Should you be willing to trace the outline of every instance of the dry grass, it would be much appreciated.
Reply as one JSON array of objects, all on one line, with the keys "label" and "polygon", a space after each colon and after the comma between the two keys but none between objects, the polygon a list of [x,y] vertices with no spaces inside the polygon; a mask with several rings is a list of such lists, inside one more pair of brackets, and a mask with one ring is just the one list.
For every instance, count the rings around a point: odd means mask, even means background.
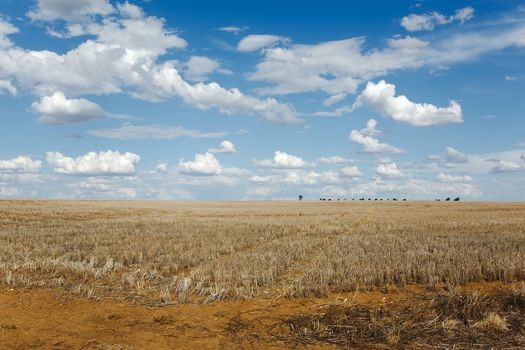
[{"label": "dry grass", "polygon": [[[453,286],[469,282],[490,281],[514,282],[525,279],[525,204],[429,203],[354,203],[350,202],[322,203],[297,202],[251,203],[99,202],[33,201],[0,201],[0,284],[11,287],[59,287],[92,299],[111,295],[166,304],[193,301],[209,302],[224,299],[248,299],[256,297],[281,297],[324,296],[328,294],[415,284],[430,286],[446,285]],[[463,314],[450,315],[450,319],[469,318],[468,302]],[[397,336],[395,328],[389,339],[394,343]]]}]

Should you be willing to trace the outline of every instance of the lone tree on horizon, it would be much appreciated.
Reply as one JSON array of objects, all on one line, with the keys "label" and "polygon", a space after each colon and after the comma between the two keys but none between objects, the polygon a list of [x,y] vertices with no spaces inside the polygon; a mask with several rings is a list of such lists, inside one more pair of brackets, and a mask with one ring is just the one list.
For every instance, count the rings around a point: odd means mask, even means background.
[{"label": "lone tree on horizon", "polygon": [[298,197],[300,202],[301,200],[302,202],[303,196],[303,195],[299,195]]}]

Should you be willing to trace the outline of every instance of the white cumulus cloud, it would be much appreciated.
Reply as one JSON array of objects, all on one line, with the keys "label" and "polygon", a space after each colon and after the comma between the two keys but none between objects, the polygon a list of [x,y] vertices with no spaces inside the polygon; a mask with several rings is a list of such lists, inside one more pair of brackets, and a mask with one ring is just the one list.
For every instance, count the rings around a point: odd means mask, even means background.
[{"label": "white cumulus cloud", "polygon": [[513,161],[505,160],[499,160],[497,166],[493,168],[491,172],[494,173],[504,173],[517,172],[524,171],[525,167],[518,163]]},{"label": "white cumulus cloud", "polygon": [[274,159],[267,159],[253,162],[259,167],[269,168],[292,169],[304,168],[313,165],[305,161],[299,156],[291,155],[278,150],[274,152]]},{"label": "white cumulus cloud", "polygon": [[378,164],[376,169],[376,173],[382,177],[387,178],[400,178],[404,176],[404,175],[401,171],[397,166],[395,162],[382,162]]},{"label": "white cumulus cloud", "polygon": [[80,20],[95,15],[107,15],[111,13],[115,10],[108,0],[37,0],[37,4],[36,8],[28,13],[27,16],[34,20],[51,21],[59,19],[66,20]]},{"label": "white cumulus cloud", "polygon": [[210,148],[207,152],[212,153],[219,154],[217,153],[228,154],[232,154],[237,152],[234,145],[231,141],[225,140],[220,143],[220,144],[218,148]]},{"label": "white cumulus cloud", "polygon": [[164,94],[179,96],[188,104],[192,105],[200,109],[207,110],[212,108],[217,109],[226,114],[246,114],[250,115],[257,114],[261,115],[267,121],[284,124],[292,124],[301,122],[296,113],[289,105],[283,104],[272,98],[268,98],[263,100],[250,96],[245,95],[236,88],[226,89],[214,82],[208,84],[200,83],[192,85],[183,80],[175,68],[172,63],[166,63],[157,70],[154,75],[155,85],[159,87]]},{"label": "white cumulus cloud", "polygon": [[124,175],[134,173],[136,164],[140,161],[140,157],[136,154],[127,152],[123,153],[109,150],[98,152],[88,152],[87,154],[74,158],[66,156],[59,152],[47,152],[47,161],[52,166],[55,173],[73,175]]},{"label": "white cumulus cloud", "polygon": [[396,96],[396,88],[394,84],[389,84],[382,80],[377,83],[368,82],[365,89],[361,93],[354,104],[354,108],[367,105],[384,116],[400,122],[415,126],[427,126],[451,123],[461,123],[463,119],[461,106],[456,101],[451,101],[448,107],[437,107],[434,105],[426,103],[415,103],[409,100],[406,96],[402,95]]},{"label": "white cumulus cloud", "polygon": [[376,129],[377,124],[376,120],[370,119],[367,124],[367,128],[360,130],[352,130],[349,135],[349,139],[353,142],[363,146],[363,152],[368,153],[389,153],[400,154],[404,152],[404,150],[390,145],[385,143],[381,143],[378,139],[373,137],[381,134],[381,132]]},{"label": "white cumulus cloud", "polygon": [[85,99],[67,99],[63,92],[58,91],[53,94],[54,95],[42,97],[39,102],[34,102],[32,105],[33,110],[40,114],[41,114],[39,120],[45,123],[54,124],[64,124],[79,123],[109,117],[109,113],[103,110],[100,106],[95,103]]},{"label": "white cumulus cloud", "polygon": [[0,172],[6,171],[11,172],[27,172],[32,173],[37,172],[40,170],[42,163],[40,160],[33,160],[29,157],[25,156],[19,156],[15,158],[8,160],[0,160]]},{"label": "white cumulus cloud", "polygon": [[222,168],[219,162],[212,153],[207,152],[204,154],[196,154],[193,161],[179,161],[179,168],[181,173],[189,175],[217,175],[222,173]]}]

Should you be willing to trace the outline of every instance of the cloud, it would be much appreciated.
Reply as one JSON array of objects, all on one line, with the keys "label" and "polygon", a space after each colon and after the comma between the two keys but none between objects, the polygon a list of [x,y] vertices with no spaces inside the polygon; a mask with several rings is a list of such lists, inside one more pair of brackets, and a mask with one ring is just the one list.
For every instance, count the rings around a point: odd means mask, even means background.
[{"label": "cloud", "polygon": [[431,155],[427,156],[427,161],[431,163],[436,163],[439,167],[446,168],[456,168],[460,164],[465,164],[469,162],[468,156],[464,154],[456,149],[452,147],[446,147],[446,152],[442,155]]},{"label": "cloud", "polygon": [[127,1],[125,3],[121,3],[117,4],[117,8],[120,14],[125,17],[130,18],[139,18],[144,17],[144,13],[142,9],[138,6],[131,4]]},{"label": "cloud", "polygon": [[227,133],[223,132],[205,132],[198,130],[186,129],[182,127],[173,127],[154,124],[152,125],[136,125],[126,124],[119,128],[113,129],[106,129],[90,130],[86,133],[99,137],[111,139],[129,140],[136,139],[173,139],[185,137],[192,138],[213,138],[222,137]]},{"label": "cloud", "polygon": [[322,157],[318,159],[318,162],[324,164],[328,164],[341,165],[350,164],[354,162],[354,161],[355,160],[346,158],[339,156],[331,156],[329,157]]},{"label": "cloud", "polygon": [[156,173],[160,173],[162,174],[167,173],[168,169],[168,167],[167,163],[160,163],[155,167],[155,171]]},{"label": "cloud", "polygon": [[340,172],[341,176],[348,177],[358,177],[363,175],[357,166],[349,166],[341,169]]},{"label": "cloud", "polygon": [[308,167],[314,165],[305,161],[300,157],[288,154],[284,152],[278,150],[274,152],[274,159],[269,159],[257,161],[253,163],[259,167],[266,168],[289,169],[296,169]]},{"label": "cloud", "polygon": [[367,182],[356,184],[350,188],[347,192],[354,197],[361,196],[369,196],[393,197],[415,199],[426,199],[456,195],[471,197],[479,197],[483,193],[472,183],[447,183],[431,181],[420,179],[409,178],[405,180],[396,179],[398,180],[386,179],[379,177]]},{"label": "cloud", "polygon": [[367,47],[365,37],[356,37],[333,41],[328,41],[310,45],[296,44],[286,47],[278,46],[262,50],[263,58],[254,71],[247,76],[250,80],[267,82],[273,85],[259,89],[261,93],[276,95],[316,91],[322,91],[332,95],[342,93],[348,94],[356,93],[360,84],[385,75],[393,71],[419,68],[425,66],[433,67],[442,66],[449,66],[454,63],[471,61],[486,53],[514,46],[523,47],[525,43],[525,25],[520,24],[503,25],[499,24],[468,31],[441,35],[430,42],[409,36],[387,39],[385,47]]},{"label": "cloud", "polygon": [[109,150],[105,152],[90,152],[84,155],[73,158],[66,156],[59,152],[47,152],[46,158],[48,162],[53,168],[54,172],[59,174],[76,175],[88,175],[92,176],[99,175],[126,175],[135,173],[135,165],[140,161],[140,157],[136,154],[127,152],[121,154],[120,152]]},{"label": "cloud", "polygon": [[181,173],[189,175],[202,175],[209,176],[222,174],[223,170],[219,162],[212,153],[207,152],[204,154],[196,154],[193,161],[179,161],[179,168]]},{"label": "cloud", "polygon": [[455,183],[459,182],[460,183],[473,181],[473,178],[467,175],[462,176],[456,175],[451,175],[440,172],[436,177],[436,178],[439,182],[450,183]]},{"label": "cloud", "polygon": [[421,60],[427,51],[428,42],[411,37],[397,38],[387,40],[387,48],[381,49],[375,48],[368,52],[362,52],[366,40],[362,37],[356,37],[342,40],[324,42],[312,45],[293,45],[287,48],[283,47],[270,48],[263,50],[264,58],[256,67],[256,71],[248,75],[249,79],[255,81],[266,81],[276,85],[263,88],[258,91],[267,94],[286,94],[313,91],[323,91],[331,95],[355,93],[362,82],[384,75],[393,70],[419,67],[425,63]]},{"label": "cloud", "polygon": [[474,9],[471,7],[465,7],[456,11],[454,15],[447,17],[437,12],[433,12],[425,14],[420,15],[416,14],[411,14],[408,16],[402,18],[401,22],[401,26],[405,28],[406,30],[411,32],[424,30],[429,31],[433,30],[437,25],[444,25],[456,21],[460,22],[462,24],[466,21],[474,17]]},{"label": "cloud", "polygon": [[50,95],[57,91],[63,91],[69,96],[87,94],[135,93],[139,90],[150,87],[152,69],[155,69],[157,58],[171,48],[184,48],[188,43],[164,27],[164,20],[155,17],[133,18],[106,18],[102,23],[73,24],[67,27],[69,36],[90,35],[94,37],[83,42],[77,47],[63,54],[59,54],[50,50],[36,51],[13,47],[1,52],[0,75],[10,76],[22,86],[41,96]]},{"label": "cloud", "polygon": [[[193,85],[183,79],[176,67],[181,65],[174,61],[159,62],[159,58],[170,49],[183,49],[188,44],[172,30],[166,28],[164,19],[144,15],[140,11],[136,17],[125,18],[112,16],[106,18],[101,22],[74,23],[67,26],[67,37],[86,35],[94,36],[72,50],[60,55],[52,51],[32,51],[15,47],[0,51],[0,76],[13,79],[22,87],[40,96],[50,96],[61,90],[68,97],[89,94],[105,95],[119,93],[126,93],[133,97],[153,101],[179,97],[187,104],[203,110],[214,109],[226,114],[247,115],[258,115],[270,122],[289,124],[302,122],[293,108],[272,98],[262,100],[252,96],[247,96],[236,88],[226,89],[214,82],[207,84],[200,82]],[[203,78],[203,73],[210,70],[210,66],[203,68],[202,59],[198,59],[189,66],[195,78]],[[196,72],[198,66],[201,72]]]},{"label": "cloud", "polygon": [[287,38],[281,36],[271,35],[249,35],[245,37],[238,43],[237,50],[243,52],[257,51],[263,48],[271,46],[279,42],[284,42],[288,40]]},{"label": "cloud", "polygon": [[323,101],[323,105],[326,106],[330,106],[346,98],[347,95],[344,93],[339,93],[331,96]]},{"label": "cloud", "polygon": [[58,91],[50,96],[45,96],[40,99],[40,102],[34,102],[32,105],[33,110],[41,114],[39,121],[50,124],[67,124],[80,123],[100,119],[108,118],[110,114],[103,110],[100,106],[93,102],[83,99],[67,99],[63,92]]},{"label": "cloud", "polygon": [[76,198],[99,198],[132,199],[137,197],[137,193],[134,188],[123,185],[121,180],[117,182],[110,178],[104,178],[90,177],[80,182],[68,184],[68,187],[73,190]]},{"label": "cloud", "polygon": [[363,152],[368,153],[390,153],[399,154],[404,153],[404,150],[387,144],[379,142],[380,141],[372,136],[382,135],[380,131],[376,129],[377,122],[371,118],[367,124],[366,128],[359,131],[357,130],[352,130],[349,135],[349,139],[353,142],[359,144],[363,147]]},{"label": "cloud", "polygon": [[266,197],[272,194],[274,190],[274,188],[273,187],[265,186],[260,186],[256,187],[248,188],[247,193],[249,195],[251,195],[259,197]]},{"label": "cloud", "polygon": [[[453,168],[463,173],[472,174],[483,174],[503,172],[514,169],[518,172],[519,168],[515,164],[520,165],[521,162],[520,157],[523,151],[522,149],[511,150],[480,154],[472,154],[461,156],[450,156],[455,154],[455,152],[448,152],[449,156],[447,160],[447,151],[442,155],[434,155],[427,157],[428,163],[433,163],[440,168]],[[438,170],[438,168],[430,168],[428,169]],[[503,164],[499,163],[503,160]]]},{"label": "cloud", "polygon": [[376,84],[372,82],[368,82],[365,88],[357,98],[353,108],[357,108],[363,106],[369,106],[384,116],[392,119],[396,121],[414,126],[427,126],[451,123],[459,123],[463,122],[462,110],[460,105],[456,101],[451,101],[448,107],[437,107],[431,104],[425,103],[415,103],[410,101],[406,96],[402,95],[396,96],[395,85],[386,83],[383,79]]},{"label": "cloud", "polygon": [[404,177],[404,175],[401,171],[397,166],[395,162],[391,162],[391,161],[388,162],[384,161],[386,162],[381,162],[377,165],[376,172],[379,175],[384,178],[390,178],[392,179]]},{"label": "cloud", "polygon": [[44,183],[40,171],[42,163],[40,160],[34,160],[26,156],[19,156],[15,158],[6,160],[0,160],[0,197],[34,197],[38,195],[40,189]]},{"label": "cloud", "polygon": [[7,91],[11,96],[17,96],[18,91],[17,90],[15,86],[13,86],[11,82],[7,80],[0,80],[0,94],[3,94],[3,91]]},{"label": "cloud", "polygon": [[192,105],[200,109],[207,110],[211,108],[215,108],[226,114],[247,114],[249,115],[258,114],[268,121],[283,124],[295,124],[301,122],[296,113],[290,106],[283,104],[272,98],[261,100],[254,97],[244,95],[237,88],[229,89],[225,89],[218,84],[213,82],[208,84],[200,83],[193,85],[189,84],[182,79],[176,69],[170,63],[166,63],[157,70],[153,78],[157,87],[159,87],[164,94],[179,96],[188,104]]},{"label": "cloud", "polygon": [[223,140],[220,144],[218,148],[210,148],[208,151],[209,153],[216,154],[220,153],[225,154],[232,154],[237,152],[233,143],[227,140]]},{"label": "cloud", "polygon": [[39,172],[42,164],[41,160],[33,160],[29,157],[25,156],[19,156],[15,158],[10,160],[0,160],[0,172],[21,172],[32,173]]},{"label": "cloud", "polygon": [[466,155],[452,147],[446,147],[445,160],[449,163],[455,163],[457,164],[462,163],[466,163],[468,162],[468,158]]},{"label": "cloud", "polygon": [[8,35],[14,34],[19,32],[19,29],[14,26],[10,23],[6,21],[0,16],[0,49],[5,49],[9,48],[14,44],[9,40]]},{"label": "cloud", "polygon": [[366,124],[366,128],[360,130],[360,133],[365,136],[376,137],[380,136],[384,133],[381,131],[377,130],[377,121],[374,119],[369,119]]},{"label": "cloud", "polygon": [[525,171],[525,167],[518,163],[513,161],[505,160],[498,160],[498,165],[491,170],[492,173],[505,173],[518,172]]},{"label": "cloud", "polygon": [[184,76],[187,80],[196,81],[203,81],[207,80],[209,75],[218,70],[219,70],[220,66],[219,62],[204,56],[192,56],[185,64]]},{"label": "cloud", "polygon": [[280,183],[287,185],[313,185],[324,184],[328,183],[331,184],[340,182],[339,178],[338,173],[329,171],[327,172],[318,173],[313,171],[305,172],[293,171],[289,171],[284,174],[284,179],[281,179]]},{"label": "cloud", "polygon": [[244,26],[241,27],[237,26],[227,26],[223,27],[217,28],[217,30],[231,33],[236,34],[236,35],[248,29],[250,27]]},{"label": "cloud", "polygon": [[265,184],[272,184],[275,190],[277,186],[314,186],[324,184],[340,184],[342,181],[340,176],[353,177],[359,176],[355,170],[350,170],[351,174],[347,175],[344,175],[340,172],[329,171],[323,172],[307,171],[296,169],[294,170],[290,170],[271,175],[264,176],[258,175],[254,175],[250,177],[251,181],[258,184],[264,183]]},{"label": "cloud", "polygon": [[108,0],[37,0],[37,5],[35,9],[27,13],[28,17],[34,20],[49,21],[58,20],[58,19],[71,21],[84,19],[90,16],[98,15],[105,16],[115,11],[114,7],[110,4]]}]

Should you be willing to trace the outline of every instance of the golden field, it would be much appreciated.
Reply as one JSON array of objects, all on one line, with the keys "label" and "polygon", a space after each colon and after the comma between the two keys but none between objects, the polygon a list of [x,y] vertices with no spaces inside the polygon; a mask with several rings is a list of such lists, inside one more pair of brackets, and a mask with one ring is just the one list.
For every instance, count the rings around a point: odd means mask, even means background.
[{"label": "golden field", "polygon": [[[0,340],[8,341],[8,348],[123,348],[203,348],[333,347],[356,348],[444,348],[525,347],[525,288],[521,284],[525,279],[525,203],[367,202],[229,202],[197,203],[138,201],[2,201],[0,206],[0,300],[13,308],[0,309],[4,314],[0,330]],[[72,318],[99,308],[111,309],[117,305],[122,305],[120,321],[131,315],[141,315],[156,327],[147,334],[165,335],[167,328],[177,329],[176,335],[150,347],[123,335],[127,328],[121,324],[104,339],[103,332],[95,332],[92,340],[82,336],[107,321],[77,320],[79,331],[59,341],[41,332],[24,336],[24,324],[30,322],[14,310],[26,301],[36,308],[26,313],[42,311],[43,326],[47,309],[40,304],[53,305],[56,313],[71,311]],[[189,327],[185,330],[175,325],[192,324],[209,312],[214,324],[199,323],[215,336]],[[129,332],[137,335],[138,329],[130,325]],[[55,319],[54,329],[60,329],[60,321]],[[171,312],[184,315],[179,321]],[[200,345],[195,339],[208,339]],[[145,326],[142,320],[135,327]]]}]

